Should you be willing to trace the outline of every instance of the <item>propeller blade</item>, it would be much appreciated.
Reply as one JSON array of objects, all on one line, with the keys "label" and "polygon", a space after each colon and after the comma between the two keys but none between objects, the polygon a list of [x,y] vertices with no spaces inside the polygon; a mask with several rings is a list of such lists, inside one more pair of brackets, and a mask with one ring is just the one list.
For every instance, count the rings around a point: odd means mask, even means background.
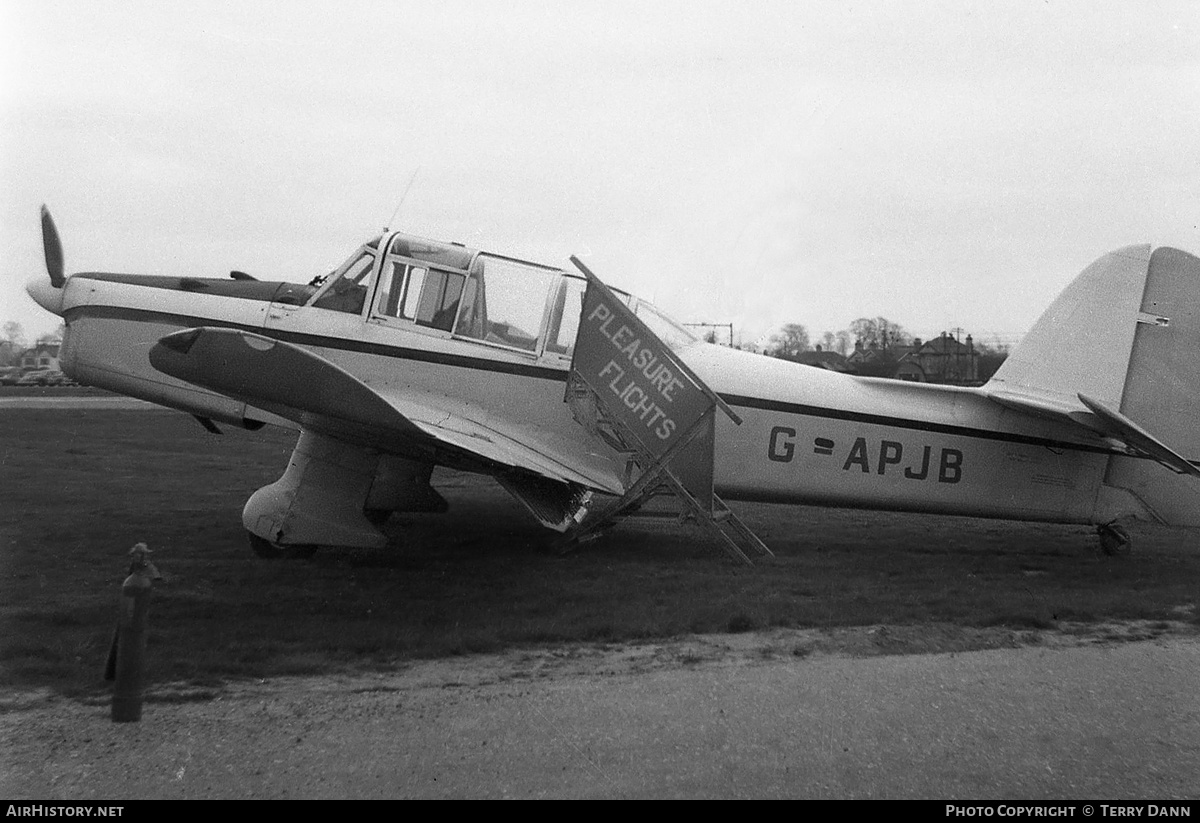
[{"label": "propeller blade", "polygon": [[57,288],[61,288],[65,281],[64,270],[64,258],[61,241],[53,220],[47,207],[43,204],[41,208],[41,219],[44,251],[46,266],[51,285]]}]

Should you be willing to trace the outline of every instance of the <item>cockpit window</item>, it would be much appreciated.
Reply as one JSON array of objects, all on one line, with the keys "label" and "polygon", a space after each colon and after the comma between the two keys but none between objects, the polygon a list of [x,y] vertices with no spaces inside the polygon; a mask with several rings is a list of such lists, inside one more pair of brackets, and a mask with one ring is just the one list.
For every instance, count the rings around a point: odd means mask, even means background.
[{"label": "cockpit window", "polygon": [[[370,315],[372,322],[388,324],[401,321],[472,339],[532,353],[571,357],[578,331],[587,281],[560,270],[487,254],[476,254],[468,270],[462,269],[470,258],[467,250],[451,249],[458,257],[448,262],[411,257],[414,251],[410,237],[400,246],[397,237],[381,263],[376,289],[375,276],[380,244],[378,237],[358,250],[349,260],[325,278],[318,278],[304,290],[317,289],[310,306],[362,316],[369,297],[374,294]],[[617,290],[615,294],[669,346],[679,347],[693,342],[698,338],[650,304]],[[418,251],[431,257],[424,245]],[[302,300],[300,292],[290,299]]]},{"label": "cockpit window", "polygon": [[581,278],[566,276],[562,278],[553,303],[552,302],[545,352],[568,356],[572,353],[578,331],[583,308],[583,298],[587,288],[587,281]]},{"label": "cockpit window", "polygon": [[459,335],[533,352],[537,350],[544,310],[549,291],[561,275],[558,271],[489,255],[479,255],[473,265],[461,296],[461,307],[455,332]]},{"label": "cockpit window", "polygon": [[356,314],[361,313],[371,286],[375,260],[374,252],[363,250],[331,275],[323,291],[312,304],[315,307]]},{"label": "cockpit window", "polygon": [[[545,351],[568,356],[572,354],[580,323],[587,283],[584,279],[569,275],[563,277],[551,305]],[[644,323],[665,343],[672,348],[678,348],[696,341],[696,336],[648,302],[639,300],[624,292],[613,289],[614,295],[626,305],[634,309],[635,315]]]},{"label": "cockpit window", "polygon": [[648,302],[638,300],[636,304],[635,315],[644,323],[665,343],[673,349],[685,346],[698,340],[696,336]]},{"label": "cockpit window", "polygon": [[460,272],[448,271],[394,258],[389,255],[385,263],[374,311],[376,317],[410,320],[420,325],[451,332],[457,314],[466,276]]},{"label": "cockpit window", "polygon": [[377,294],[375,312],[378,316],[415,320],[423,282],[428,270],[427,267],[416,265],[389,257],[385,262]]}]

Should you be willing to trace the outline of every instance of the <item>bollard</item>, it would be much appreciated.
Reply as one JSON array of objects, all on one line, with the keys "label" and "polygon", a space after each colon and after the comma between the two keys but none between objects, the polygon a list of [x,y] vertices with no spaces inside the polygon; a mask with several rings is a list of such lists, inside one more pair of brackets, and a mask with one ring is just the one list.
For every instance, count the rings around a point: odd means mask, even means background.
[{"label": "bollard", "polygon": [[130,550],[131,562],[128,576],[122,584],[119,622],[106,669],[106,679],[115,680],[112,704],[112,722],[135,722],[140,720],[143,700],[147,618],[153,578],[159,577],[158,572],[146,557],[151,553],[145,543],[139,543]]}]

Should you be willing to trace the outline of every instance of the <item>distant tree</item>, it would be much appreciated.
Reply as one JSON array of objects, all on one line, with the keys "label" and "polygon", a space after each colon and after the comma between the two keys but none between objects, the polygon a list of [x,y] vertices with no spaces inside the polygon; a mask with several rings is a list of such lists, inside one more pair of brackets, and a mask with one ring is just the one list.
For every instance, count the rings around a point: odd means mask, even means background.
[{"label": "distant tree", "polygon": [[903,327],[882,317],[876,318],[880,333],[882,345],[886,347],[901,345],[908,345],[912,343],[912,335],[907,332]]},{"label": "distant tree", "polygon": [[884,349],[897,345],[905,345],[911,342],[912,338],[901,326],[883,317],[869,318],[864,318],[855,319],[850,325],[849,331],[864,348],[869,348],[873,344],[876,348]]},{"label": "distant tree", "polygon": [[63,339],[63,335],[65,332],[65,325],[61,324],[55,331],[45,333],[39,336],[36,341],[37,345],[48,343],[60,343]]},{"label": "distant tree", "polygon": [[14,346],[23,348],[27,342],[23,328],[20,323],[13,321],[6,321],[3,325],[3,338]]},{"label": "distant tree", "polygon": [[769,349],[769,353],[776,357],[785,358],[790,358],[810,349],[810,342],[807,330],[802,324],[791,323],[786,325],[772,337]]},{"label": "distant tree", "polygon": [[878,336],[874,321],[869,318],[859,318],[851,322],[849,329],[850,334],[854,337],[857,345],[863,348],[869,347],[871,343],[877,343]]},{"label": "distant tree", "polygon": [[824,351],[835,351],[836,343],[836,335],[832,332],[826,331],[822,334],[820,345]]},{"label": "distant tree", "polygon": [[0,366],[8,366],[17,364],[25,348],[25,335],[20,324],[13,321],[4,322],[0,336]]},{"label": "distant tree", "polygon": [[988,381],[1000,367],[1006,359],[1009,353],[1009,347],[997,341],[995,344],[975,343],[975,348],[977,355],[977,367],[978,379],[983,382]]},{"label": "distant tree", "polygon": [[841,330],[835,333],[835,343],[832,349],[843,356],[847,356],[852,347],[852,339],[849,331],[845,330]]}]

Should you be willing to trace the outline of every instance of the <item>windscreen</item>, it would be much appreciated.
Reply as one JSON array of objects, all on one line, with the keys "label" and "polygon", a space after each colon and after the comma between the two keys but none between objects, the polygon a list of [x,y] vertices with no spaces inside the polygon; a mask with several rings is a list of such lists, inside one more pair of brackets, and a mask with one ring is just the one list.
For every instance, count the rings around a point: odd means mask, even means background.
[{"label": "windscreen", "polygon": [[371,286],[376,257],[374,251],[363,248],[329,276],[329,280],[312,304],[314,307],[357,314],[362,312]]}]

